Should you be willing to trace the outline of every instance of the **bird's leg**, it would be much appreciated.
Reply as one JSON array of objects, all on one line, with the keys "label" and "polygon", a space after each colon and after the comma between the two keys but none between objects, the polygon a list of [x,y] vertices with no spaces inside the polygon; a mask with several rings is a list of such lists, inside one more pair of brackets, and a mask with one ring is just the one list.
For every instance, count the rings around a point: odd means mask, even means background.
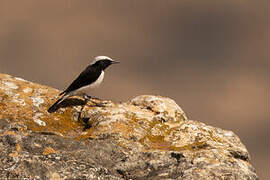
[{"label": "bird's leg", "polygon": [[79,114],[79,120],[83,120],[83,117],[81,115],[84,108],[88,102],[91,98],[91,96],[86,95],[88,94],[82,93],[84,94],[80,94],[83,96],[84,100],[84,104],[81,105],[81,108]]},{"label": "bird's leg", "polygon": [[91,96],[85,93],[82,94],[84,99],[90,99],[88,100],[93,99],[101,101],[103,99],[99,99],[101,98]]},{"label": "bird's leg", "polygon": [[91,100],[93,98],[85,93],[83,93],[83,97],[85,100],[87,105],[87,102]]},{"label": "bird's leg", "polygon": [[96,99],[100,100],[100,99],[92,97],[84,93],[83,96],[84,100],[85,99],[87,105],[88,100],[89,101],[90,101],[96,105],[97,106],[101,107],[105,107],[102,103],[98,103],[90,99]]},{"label": "bird's leg", "polygon": [[81,110],[80,110],[78,118],[80,122],[81,120],[84,124],[84,130],[89,129],[91,126],[90,122],[89,124],[89,119],[91,118],[87,117],[89,118],[85,117],[82,117],[81,115],[84,108],[86,104],[85,104],[81,106]]},{"label": "bird's leg", "polygon": [[81,106],[81,109],[79,113],[79,118],[80,120],[84,118],[81,117],[82,112],[84,108],[87,103],[87,100],[86,100],[84,105]]}]

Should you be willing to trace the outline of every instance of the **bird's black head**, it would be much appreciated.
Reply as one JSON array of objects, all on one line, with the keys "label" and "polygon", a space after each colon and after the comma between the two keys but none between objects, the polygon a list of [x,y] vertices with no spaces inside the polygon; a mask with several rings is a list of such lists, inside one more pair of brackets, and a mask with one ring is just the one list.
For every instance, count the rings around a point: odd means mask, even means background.
[{"label": "bird's black head", "polygon": [[94,66],[96,66],[102,69],[103,70],[104,70],[112,64],[120,63],[117,61],[115,61],[109,57],[105,56],[99,56],[95,57],[95,58],[92,64]]}]

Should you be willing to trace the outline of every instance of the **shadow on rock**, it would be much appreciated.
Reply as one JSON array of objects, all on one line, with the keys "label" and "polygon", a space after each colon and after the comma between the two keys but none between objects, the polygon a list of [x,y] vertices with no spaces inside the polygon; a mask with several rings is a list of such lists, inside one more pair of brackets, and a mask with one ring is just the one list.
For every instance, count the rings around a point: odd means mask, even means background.
[{"label": "shadow on rock", "polygon": [[87,101],[77,98],[68,98],[62,101],[63,102],[58,103],[58,101],[62,100],[60,99],[53,104],[48,110],[49,114],[50,113],[56,112],[59,108],[63,108],[77,106],[85,106],[87,103]]}]

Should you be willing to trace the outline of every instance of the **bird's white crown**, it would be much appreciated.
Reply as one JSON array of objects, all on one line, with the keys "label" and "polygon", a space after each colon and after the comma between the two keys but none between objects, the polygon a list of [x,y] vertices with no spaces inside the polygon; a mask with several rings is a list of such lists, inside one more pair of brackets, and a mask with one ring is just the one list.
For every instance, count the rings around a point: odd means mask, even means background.
[{"label": "bird's white crown", "polygon": [[95,64],[97,61],[102,60],[103,60],[107,59],[112,61],[114,60],[107,56],[96,56],[92,62],[91,64]]}]

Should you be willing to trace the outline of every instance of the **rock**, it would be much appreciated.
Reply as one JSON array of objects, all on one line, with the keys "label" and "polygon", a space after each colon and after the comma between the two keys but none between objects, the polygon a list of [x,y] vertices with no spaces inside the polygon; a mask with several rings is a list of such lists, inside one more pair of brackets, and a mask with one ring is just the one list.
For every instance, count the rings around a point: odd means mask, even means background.
[{"label": "rock", "polygon": [[189,120],[182,109],[171,99],[159,96],[146,95],[137,97],[125,103],[115,103],[108,101],[102,101],[105,107],[98,107],[89,102],[80,114],[81,107],[76,105],[83,105],[83,100],[78,97],[74,97],[63,103],[57,112],[50,114],[46,110],[57,98],[59,91],[52,88],[33,83],[1,73],[0,75],[0,177],[11,179],[19,178],[42,179],[137,179],[248,179],[258,179],[255,170],[250,163],[249,153],[238,137],[232,132],[209,126],[197,121]]}]

